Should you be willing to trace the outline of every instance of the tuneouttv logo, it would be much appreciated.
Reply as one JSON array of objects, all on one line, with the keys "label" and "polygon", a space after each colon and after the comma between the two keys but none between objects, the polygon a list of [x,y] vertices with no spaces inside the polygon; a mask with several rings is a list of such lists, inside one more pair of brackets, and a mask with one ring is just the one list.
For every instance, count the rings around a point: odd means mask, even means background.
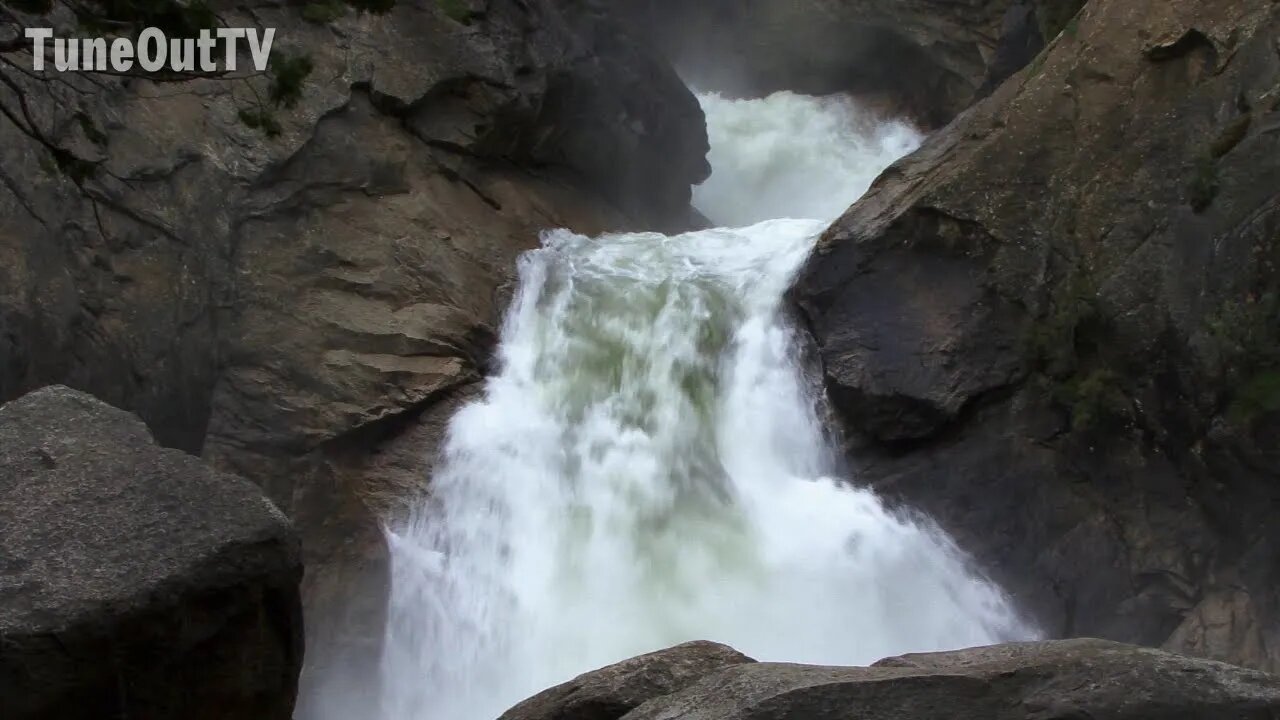
[{"label": "tuneouttv logo", "polygon": [[260,72],[267,70],[272,45],[276,32],[274,28],[222,28],[201,30],[197,38],[168,38],[160,28],[147,27],[135,37],[57,38],[51,28],[27,28],[24,36],[32,41],[33,71],[44,71],[48,65],[46,52],[52,51],[52,69],[59,72],[87,71],[92,72],[128,72],[136,66],[145,72],[234,72],[237,68],[237,59],[242,46],[248,50],[254,69]]}]

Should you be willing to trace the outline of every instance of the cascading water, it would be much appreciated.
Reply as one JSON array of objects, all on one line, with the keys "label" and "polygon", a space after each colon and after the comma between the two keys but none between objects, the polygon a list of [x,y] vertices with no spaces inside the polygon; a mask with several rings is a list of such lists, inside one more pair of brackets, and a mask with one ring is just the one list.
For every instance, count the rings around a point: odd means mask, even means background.
[{"label": "cascading water", "polygon": [[589,669],[690,639],[720,640],[762,660],[862,664],[890,654],[974,645],[1028,635],[998,589],[970,572],[961,553],[939,532],[888,512],[871,492],[830,478],[834,465],[797,366],[794,337],[780,314],[782,295],[826,222],[860,194],[879,171],[919,140],[905,125],[861,123],[850,104],[783,93],[762,100],[732,101],[705,96],[715,174],[696,194],[697,206],[717,222],[753,225],[668,236],[641,233],[588,238],[560,230],[545,234],[544,247],[521,258],[519,291],[502,332],[501,372],[489,380],[483,397],[454,417],[429,497],[405,523],[389,530],[394,582],[383,665],[385,720],[491,720],[523,697]]}]

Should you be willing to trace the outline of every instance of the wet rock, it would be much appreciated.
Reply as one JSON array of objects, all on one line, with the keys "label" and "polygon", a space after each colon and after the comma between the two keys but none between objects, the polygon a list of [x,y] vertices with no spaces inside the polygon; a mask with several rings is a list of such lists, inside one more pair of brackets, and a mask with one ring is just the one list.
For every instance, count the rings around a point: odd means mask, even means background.
[{"label": "wet rock", "polygon": [[752,659],[724,645],[702,641],[685,643],[665,650],[636,657],[580,676],[568,682],[549,689],[517,705],[502,715],[500,720],[616,720],[628,715],[630,711],[648,701],[674,693],[719,670],[736,665],[754,663]]},{"label": "wet rock", "polygon": [[893,167],[825,234],[793,293],[815,338],[831,400],[845,423],[851,464],[858,478],[931,513],[1057,636],[1088,635],[1181,649],[1272,669],[1279,658],[1275,509],[1280,501],[1274,441],[1280,421],[1280,286],[1280,135],[1270,130],[1280,118],[1280,15],[1268,0],[1216,3],[1091,1],[1040,57]]},{"label": "wet rock", "polygon": [[1036,718],[1183,720],[1273,717],[1280,709],[1280,680],[1267,674],[1149,649],[1089,639],[996,646],[889,658],[867,668],[844,668],[764,663],[734,666],[707,677],[679,693],[653,700],[624,716],[627,720],[761,720],[780,718],[886,720],[940,720],[956,718],[981,718],[993,720],[1029,720]]},{"label": "wet rock", "polygon": [[287,520],[250,481],[212,471],[193,456],[157,447],[140,419],[82,393],[55,385],[0,406],[0,703],[6,719],[131,717],[206,720],[257,718],[287,720],[292,714],[303,649],[299,588],[302,572],[299,544]]}]

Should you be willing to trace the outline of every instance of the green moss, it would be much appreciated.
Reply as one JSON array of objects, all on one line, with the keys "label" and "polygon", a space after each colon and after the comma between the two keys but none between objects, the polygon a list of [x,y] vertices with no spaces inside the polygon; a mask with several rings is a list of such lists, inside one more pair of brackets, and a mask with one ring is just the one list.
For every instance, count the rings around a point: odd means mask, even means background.
[{"label": "green moss", "polygon": [[1200,213],[1207,209],[1215,199],[1220,189],[1220,182],[1214,157],[1207,153],[1196,160],[1187,185],[1187,201],[1195,212]]},{"label": "green moss", "polygon": [[1098,342],[1103,322],[1096,305],[1097,288],[1089,277],[1078,271],[1060,285],[1054,296],[1051,310],[1030,326],[1025,339],[1028,356],[1032,366],[1050,376],[1065,377],[1074,373],[1079,363],[1079,354],[1091,354]]},{"label": "green moss", "polygon": [[268,111],[261,109],[241,109],[238,114],[240,119],[246,126],[263,131],[269,137],[275,137],[281,134],[282,129],[275,117]]},{"label": "green moss", "polygon": [[1274,292],[1266,292],[1258,296],[1252,296],[1244,301],[1232,300],[1224,303],[1218,311],[1208,318],[1206,324],[1210,334],[1216,341],[1218,353],[1225,364],[1257,366],[1280,362],[1280,333],[1275,326],[1275,318],[1280,315],[1280,297]]},{"label": "green moss", "polygon": [[469,25],[471,21],[471,11],[465,0],[436,0],[436,3],[440,10],[449,18],[454,21],[465,25]]},{"label": "green moss", "polygon": [[1273,290],[1256,294],[1251,294],[1243,301],[1229,301],[1205,322],[1207,327],[1228,399],[1226,416],[1234,422],[1245,423],[1262,414],[1280,410],[1280,294]]},{"label": "green moss", "polygon": [[340,18],[346,13],[348,6],[339,0],[319,0],[315,2],[310,2],[303,6],[301,13],[304,20],[316,24],[328,24]]},{"label": "green moss", "polygon": [[1070,410],[1072,431],[1087,432],[1110,429],[1119,425],[1129,417],[1131,404],[1123,388],[1123,380],[1119,374],[1108,368],[1099,368],[1073,378],[1057,387],[1054,398]]},{"label": "green moss", "polygon": [[313,65],[309,55],[292,55],[281,53],[272,59],[269,70],[272,77],[268,90],[269,97],[275,105],[290,108],[294,106],[301,97],[303,84],[312,71]]},{"label": "green moss", "polygon": [[1280,370],[1271,370],[1254,375],[1234,392],[1234,396],[1228,411],[1228,416],[1232,421],[1246,425],[1263,414],[1280,412]]}]

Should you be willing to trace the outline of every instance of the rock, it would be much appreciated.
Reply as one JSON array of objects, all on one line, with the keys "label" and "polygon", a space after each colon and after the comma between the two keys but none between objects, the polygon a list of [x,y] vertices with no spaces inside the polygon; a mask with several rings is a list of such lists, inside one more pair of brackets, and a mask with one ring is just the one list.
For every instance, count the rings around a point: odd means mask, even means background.
[{"label": "rock", "polygon": [[986,720],[1029,720],[1043,718],[1089,718],[1093,720],[1217,720],[1221,718],[1268,718],[1280,713],[1280,679],[1262,673],[1160,651],[1097,640],[1077,640],[1004,645],[886,659],[869,668],[844,668],[762,663],[730,667],[707,677],[680,692],[654,700],[625,715],[626,720],[771,720],[775,718],[803,718],[810,720],[949,720],[957,718],[982,718]]},{"label": "rock", "polygon": [[1220,3],[1092,0],[1042,56],[893,167],[824,236],[792,292],[817,345],[829,398],[844,422],[850,463],[860,479],[931,514],[1056,636],[1087,635],[1181,649],[1273,669],[1280,656],[1280,574],[1274,560],[1280,533],[1272,519],[1280,500],[1280,394],[1280,147],[1280,17],[1270,0],[1234,0]]},{"label": "rock", "polygon": [[849,92],[887,102],[891,110],[912,115],[927,126],[937,128],[1032,59],[1063,28],[1084,0],[929,0],[912,3],[877,0],[710,0],[694,3],[677,0],[612,0],[612,6],[635,24],[647,28],[695,87],[741,95],[760,95],[783,89],[814,94]]},{"label": "rock", "polygon": [[750,658],[724,645],[703,641],[695,641],[630,659],[580,676],[568,682],[549,689],[515,706],[503,714],[499,720],[617,720],[648,701],[674,693],[723,668],[756,662]]},{"label": "rock", "polygon": [[0,695],[6,720],[123,717],[207,720],[254,718],[287,720],[292,714],[303,649],[299,584],[302,572],[298,542],[286,518],[249,481],[214,472],[188,454],[158,448],[140,420],[82,393],[55,385],[0,407],[0,670]]},{"label": "rock", "polygon": [[[20,94],[30,116],[0,115],[0,344],[0,401],[53,382],[77,387],[144,418],[162,445],[179,448],[260,484],[293,519],[303,539],[309,617],[348,616],[350,608],[313,606],[353,577],[381,579],[380,497],[413,491],[432,466],[428,436],[413,467],[393,476],[406,486],[388,489],[369,459],[484,376],[518,255],[538,245],[540,230],[563,225],[588,234],[611,229],[684,227],[693,221],[689,186],[707,176],[706,133],[699,106],[671,69],[586,5],[537,0],[492,0],[451,16],[448,2],[398,3],[385,15],[358,13],[339,2],[337,17],[320,23],[303,18],[317,4],[252,2],[218,10],[226,25],[276,27],[273,57],[308,56],[313,67],[295,106],[268,107],[281,132],[273,138],[243,120],[269,92],[270,78],[181,80],[72,74],[43,78],[21,70],[31,59],[22,51],[6,52],[0,72],[0,106],[16,109]],[[376,613],[369,610],[346,637],[375,637]],[[75,20],[59,10],[42,21],[71,35]]]}]

